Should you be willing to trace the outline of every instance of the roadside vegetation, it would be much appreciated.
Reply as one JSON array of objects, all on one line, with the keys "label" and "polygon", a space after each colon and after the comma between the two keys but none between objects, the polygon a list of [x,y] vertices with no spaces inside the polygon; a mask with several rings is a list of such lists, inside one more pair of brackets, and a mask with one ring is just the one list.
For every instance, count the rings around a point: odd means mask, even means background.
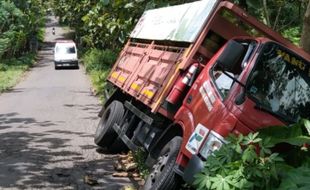
[{"label": "roadside vegetation", "polygon": [[14,86],[20,79],[23,75],[25,71],[29,69],[35,60],[35,53],[39,47],[39,43],[43,41],[44,33],[43,27],[45,22],[44,15],[43,0],[0,0],[0,92],[7,90]]},{"label": "roadside vegetation", "polygon": [[226,139],[228,143],[224,145],[217,151],[208,157],[205,163],[205,168],[201,173],[196,175],[196,179],[194,183],[197,189],[235,190],[242,189],[277,189],[281,190],[300,189],[310,189],[310,155],[308,150],[310,141],[310,120],[302,120],[292,126],[282,127],[270,127],[253,134],[236,136],[231,136]]},{"label": "roadside vegetation", "polygon": [[33,64],[35,60],[35,54],[29,53],[29,54],[22,56],[18,58],[12,58],[0,61],[0,93],[6,91],[10,89],[16,84],[17,84],[23,75],[25,71],[27,71]]},{"label": "roadside vegetation", "polygon": [[106,78],[109,73],[110,70],[117,57],[117,54],[110,50],[91,49],[84,53],[84,54],[82,58],[82,61],[85,67],[86,71],[90,76],[93,86],[95,93],[95,94],[99,95],[101,102],[103,99],[103,91],[106,87],[107,83],[105,81]]}]

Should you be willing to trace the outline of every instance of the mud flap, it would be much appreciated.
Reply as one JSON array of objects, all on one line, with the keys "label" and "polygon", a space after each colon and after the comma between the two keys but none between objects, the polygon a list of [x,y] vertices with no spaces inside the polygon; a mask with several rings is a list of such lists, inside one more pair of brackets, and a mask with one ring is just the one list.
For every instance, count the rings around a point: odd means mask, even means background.
[{"label": "mud flap", "polygon": [[186,183],[191,184],[193,183],[195,179],[194,177],[197,173],[201,172],[204,166],[204,164],[202,160],[196,155],[193,155],[190,160],[186,168],[185,167],[183,178]]}]

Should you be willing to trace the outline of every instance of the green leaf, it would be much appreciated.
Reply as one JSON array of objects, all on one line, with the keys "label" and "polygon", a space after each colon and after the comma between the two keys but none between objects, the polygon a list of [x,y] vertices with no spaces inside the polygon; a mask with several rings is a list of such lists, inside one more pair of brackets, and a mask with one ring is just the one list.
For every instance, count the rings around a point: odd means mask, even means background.
[{"label": "green leaf", "polygon": [[251,134],[247,134],[249,135],[245,137],[242,143],[244,145],[248,145],[257,143],[261,141],[262,139],[257,137],[259,133],[249,133]]},{"label": "green leaf", "polygon": [[308,133],[309,136],[310,134],[310,121],[305,119],[304,120],[303,119],[304,125]]},{"label": "green leaf", "polygon": [[309,126],[308,122],[302,122],[302,121],[288,127],[286,126],[278,126],[270,127],[260,130],[260,138],[270,137],[270,144],[275,145],[279,143],[287,143],[293,145],[298,145],[298,146],[302,145],[306,143],[310,143],[310,137],[303,134],[303,127],[305,127],[308,132],[307,126]]},{"label": "green leaf", "polygon": [[[297,168],[293,168],[291,167],[287,169],[286,169],[284,173],[282,173],[282,178],[281,183],[278,189],[297,189],[297,187],[300,188],[309,188],[310,186],[310,168],[301,166],[302,167]],[[285,165],[284,168],[286,167]]]},{"label": "green leaf", "polygon": [[242,153],[242,149],[240,145],[241,144],[237,144],[235,150],[237,153],[241,154]]},{"label": "green leaf", "polygon": [[198,187],[198,189],[205,189],[210,187],[211,185],[211,183],[208,176],[204,174],[200,173],[199,173],[195,175],[194,186]]},{"label": "green leaf", "polygon": [[126,9],[133,8],[134,7],[134,3],[132,1],[131,3],[127,3],[124,7]]},{"label": "green leaf", "polygon": [[109,4],[111,2],[108,0],[100,0],[100,4],[101,3],[105,6]]},{"label": "green leaf", "polygon": [[255,8],[261,7],[261,5],[260,1],[256,0],[248,0],[246,1],[249,6]]},{"label": "green leaf", "polygon": [[214,183],[211,185],[211,189],[222,190],[227,190],[231,189],[229,184],[228,181],[230,181],[229,177],[224,177],[220,175],[217,174],[216,176],[211,178],[211,181]]},{"label": "green leaf", "polygon": [[242,157],[243,162],[245,162],[252,163],[257,157],[257,155],[255,151],[254,150],[253,146],[250,145],[249,147],[244,150]]}]

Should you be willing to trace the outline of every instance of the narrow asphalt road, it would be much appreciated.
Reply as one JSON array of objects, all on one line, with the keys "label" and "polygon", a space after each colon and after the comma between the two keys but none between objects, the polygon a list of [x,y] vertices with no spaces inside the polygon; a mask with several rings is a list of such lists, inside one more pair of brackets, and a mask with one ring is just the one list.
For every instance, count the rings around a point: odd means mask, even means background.
[{"label": "narrow asphalt road", "polygon": [[[54,17],[48,17],[44,47],[39,53],[39,59],[37,64],[13,90],[0,95],[0,189],[119,189],[125,185],[134,184],[130,178],[114,178],[110,175],[114,172],[113,163],[117,155],[100,154],[96,151],[97,147],[93,144],[93,135],[98,121],[97,114],[100,108],[99,101],[91,92],[90,83],[82,67],[78,70],[54,70],[53,59],[53,47],[55,39],[63,37],[64,32],[58,25]],[[83,182],[86,177],[97,179],[99,184],[91,186]],[[51,35],[53,26],[56,30],[56,35]]]}]

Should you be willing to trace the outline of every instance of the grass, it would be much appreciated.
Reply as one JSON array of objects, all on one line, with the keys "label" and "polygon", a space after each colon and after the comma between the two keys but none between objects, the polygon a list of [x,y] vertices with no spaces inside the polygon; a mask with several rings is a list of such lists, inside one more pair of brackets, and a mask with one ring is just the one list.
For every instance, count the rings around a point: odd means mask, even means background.
[{"label": "grass", "polygon": [[99,97],[102,102],[104,98],[103,96],[103,92],[107,85],[106,81],[106,77],[107,77],[117,57],[117,53],[112,52],[111,50],[106,50],[92,49],[88,51],[82,56],[82,61],[85,67],[86,71],[90,77],[95,93],[99,96]]},{"label": "grass", "polygon": [[34,54],[29,54],[19,58],[15,58],[3,60],[0,60],[0,92],[4,92],[10,89],[16,85],[21,79],[26,71],[33,65],[35,58]]},{"label": "grass", "polygon": [[101,102],[104,100],[103,92],[107,84],[107,82],[105,80],[108,75],[110,71],[110,70],[108,67],[107,69],[102,71],[92,70],[88,72],[96,95],[98,95]]}]

